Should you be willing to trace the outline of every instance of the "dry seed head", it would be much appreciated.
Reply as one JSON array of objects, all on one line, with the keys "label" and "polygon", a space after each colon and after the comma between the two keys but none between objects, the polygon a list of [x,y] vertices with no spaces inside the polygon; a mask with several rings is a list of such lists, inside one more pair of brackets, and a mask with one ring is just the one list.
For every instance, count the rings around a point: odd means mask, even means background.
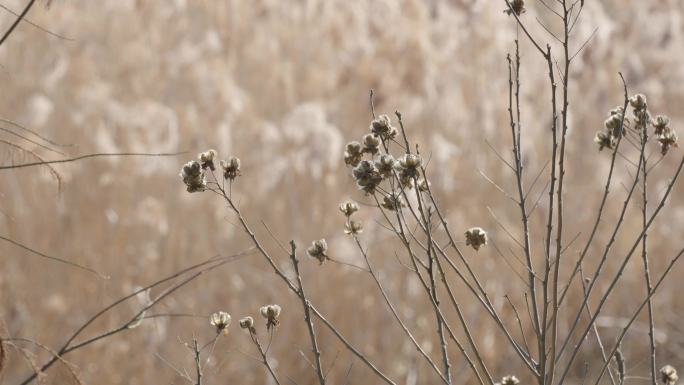
[{"label": "dry seed head", "polygon": [[208,168],[213,171],[215,170],[215,166],[214,162],[218,155],[217,151],[213,149],[198,154],[198,158],[201,164],[202,169],[204,169]]},{"label": "dry seed head", "polygon": [[365,153],[370,153],[368,154],[375,155],[379,150],[380,140],[375,135],[371,134],[366,134],[363,138],[363,143],[364,147],[362,151]]},{"label": "dry seed head", "polygon": [[390,154],[382,154],[373,162],[378,171],[383,177],[387,177],[391,176],[395,166],[396,162],[395,158]]},{"label": "dry seed head", "polygon": [[352,170],[352,174],[357,183],[357,186],[362,190],[368,194],[374,193],[376,188],[382,181],[382,177],[378,170],[373,162],[367,160],[363,160]]},{"label": "dry seed head", "polygon": [[622,116],[624,114],[624,110],[623,106],[616,106],[615,108],[609,111],[610,116],[614,115],[618,115]]},{"label": "dry seed head", "polygon": [[645,95],[641,94],[637,94],[632,97],[629,100],[630,105],[636,110],[641,111],[641,110],[645,110],[647,107],[647,100]]},{"label": "dry seed head", "polygon": [[339,210],[347,217],[349,217],[357,211],[360,210],[358,206],[355,202],[351,201],[347,201],[341,204],[340,203]]},{"label": "dry seed head", "polygon": [[517,378],[516,376],[510,375],[502,378],[502,380],[501,385],[518,385],[520,382]]},{"label": "dry seed head", "polygon": [[326,260],[330,258],[327,255],[327,251],[328,247],[325,239],[318,239],[320,240],[313,241],[311,246],[307,250],[307,254],[311,257],[316,259],[322,264]]},{"label": "dry seed head", "polygon": [[610,131],[603,130],[597,132],[593,141],[599,145],[599,151],[602,151],[604,148],[613,149],[617,143],[617,139],[612,134]]},{"label": "dry seed head", "polygon": [[469,229],[465,232],[466,242],[466,246],[472,246],[477,252],[481,246],[487,244],[487,234],[482,228],[478,227],[474,227]]},{"label": "dry seed head", "polygon": [[604,123],[605,128],[611,131],[611,132],[615,132],[615,130],[619,129],[622,120],[622,116],[617,114],[614,114],[609,117]]},{"label": "dry seed head", "polygon": [[279,318],[281,311],[281,307],[275,303],[271,305],[265,305],[260,308],[260,313],[267,321],[267,331],[274,327],[277,327],[280,323],[278,318]]},{"label": "dry seed head", "polygon": [[383,201],[381,205],[384,208],[391,211],[397,211],[406,206],[404,202],[400,192],[393,192],[384,196]]},{"label": "dry seed head", "polygon": [[662,115],[658,115],[652,123],[654,127],[654,132],[656,136],[658,135],[662,135],[668,128],[670,120],[668,116]]},{"label": "dry seed head", "polygon": [[664,385],[675,385],[679,379],[677,373],[676,369],[670,365],[666,365],[659,370],[661,381]]},{"label": "dry seed head", "polygon": [[362,147],[360,143],[356,141],[352,141],[346,145],[344,154],[344,158],[345,164],[349,166],[356,167],[361,161],[363,157]]},{"label": "dry seed head", "polygon": [[345,234],[350,235],[356,235],[362,233],[363,229],[363,227],[362,222],[358,221],[350,220],[345,225]]},{"label": "dry seed head", "polygon": [[397,169],[403,172],[410,172],[417,175],[419,169],[422,164],[422,160],[420,156],[412,154],[405,154],[398,159]]},{"label": "dry seed head", "polygon": [[221,165],[223,172],[224,179],[233,181],[236,177],[241,175],[240,166],[241,164],[240,159],[234,156],[230,156],[227,161],[222,160]]},{"label": "dry seed head", "polygon": [[386,115],[381,115],[376,119],[371,122],[370,129],[371,133],[376,136],[384,140],[392,139],[397,136],[398,131],[391,124],[390,118]]},{"label": "dry seed head", "polygon": [[419,175],[420,166],[422,165],[422,160],[419,156],[412,154],[406,154],[399,158],[395,167],[398,171],[399,177],[401,183],[404,188],[412,188],[413,186],[414,178],[418,177]]},{"label": "dry seed head", "polygon": [[416,170],[420,167],[422,163],[422,159],[418,155],[410,154],[405,154],[398,160],[400,169],[411,169]]},{"label": "dry seed head", "polygon": [[661,146],[661,151],[662,155],[666,155],[671,147],[678,147],[677,141],[678,137],[676,133],[669,127],[661,134],[656,138]]},{"label": "dry seed head", "polygon": [[524,7],[524,0],[511,0],[510,2],[509,0],[510,6],[511,7],[506,9],[505,8],[504,13],[510,15],[514,13],[519,16],[523,13],[527,12],[526,11]]},{"label": "dry seed head", "polygon": [[223,332],[228,335],[228,327],[231,322],[231,316],[226,312],[220,311],[211,315],[210,320],[210,324],[216,328],[217,333]]},{"label": "dry seed head", "polygon": [[250,330],[248,331],[252,332],[254,328],[254,319],[250,316],[249,316],[242,318],[239,322],[240,328]]},{"label": "dry seed head", "polygon": [[190,161],[183,166],[179,174],[182,179],[183,183],[187,186],[187,191],[191,193],[204,191],[206,188],[206,182],[205,173],[201,166],[199,162],[195,161]]}]

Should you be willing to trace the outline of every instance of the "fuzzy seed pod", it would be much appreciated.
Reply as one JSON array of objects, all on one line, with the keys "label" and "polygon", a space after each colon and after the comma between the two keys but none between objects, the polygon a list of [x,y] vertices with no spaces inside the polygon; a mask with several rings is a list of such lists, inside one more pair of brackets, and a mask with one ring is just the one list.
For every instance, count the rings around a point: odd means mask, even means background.
[{"label": "fuzzy seed pod", "polygon": [[260,308],[260,313],[267,321],[267,330],[278,326],[280,322],[279,321],[279,317],[281,313],[281,307],[275,303],[271,305],[265,305]]},{"label": "fuzzy seed pod", "polygon": [[679,379],[677,373],[676,369],[670,365],[666,365],[659,370],[661,381],[664,385],[675,385]]},{"label": "fuzzy seed pod", "polygon": [[373,194],[382,181],[382,177],[373,162],[367,160],[363,160],[352,170],[352,174],[356,181],[359,188],[368,194]]},{"label": "fuzzy seed pod", "polygon": [[311,257],[316,259],[322,264],[328,259],[327,252],[328,247],[325,239],[321,239],[319,240],[313,241],[311,246],[307,250],[307,254]]},{"label": "fuzzy seed pod", "polygon": [[375,119],[371,122],[370,129],[371,133],[375,136],[383,140],[390,140],[397,136],[398,131],[391,124],[390,118],[386,115],[382,115]]},{"label": "fuzzy seed pod", "polygon": [[363,138],[363,143],[364,147],[362,151],[369,154],[374,155],[379,152],[380,141],[377,136],[376,136],[372,134],[366,134]]},{"label": "fuzzy seed pod", "polygon": [[198,154],[198,158],[201,164],[202,169],[210,168],[211,172],[215,170],[215,166],[214,162],[218,155],[217,151],[213,149]]},{"label": "fuzzy seed pod", "polygon": [[501,385],[518,385],[520,382],[517,378],[516,376],[510,375],[502,378],[502,380]]},{"label": "fuzzy seed pod", "polygon": [[349,217],[357,211],[360,210],[358,206],[355,202],[351,201],[347,201],[341,204],[340,203],[339,210],[347,217]]},{"label": "fuzzy seed pod", "polygon": [[231,317],[227,312],[220,311],[211,315],[210,320],[210,324],[216,328],[217,333],[223,332],[228,335],[228,327],[231,322]]},{"label": "fuzzy seed pod", "polygon": [[617,139],[612,134],[610,131],[603,130],[597,132],[593,141],[599,145],[599,151],[601,151],[605,148],[612,150],[617,143]]},{"label": "fuzzy seed pod", "polygon": [[190,161],[183,166],[179,175],[182,179],[183,183],[187,186],[187,191],[191,193],[204,191],[206,188],[206,182],[205,173],[200,163],[196,161]]},{"label": "fuzzy seed pod", "polygon": [[241,175],[240,167],[241,165],[240,159],[234,156],[230,156],[227,161],[222,160],[221,165],[223,172],[224,179],[232,181],[237,177]]},{"label": "fuzzy seed pod", "polygon": [[357,235],[363,232],[363,227],[362,223],[358,221],[350,220],[349,222],[345,224],[345,234],[350,235]]},{"label": "fuzzy seed pod", "polygon": [[469,229],[465,232],[466,242],[466,246],[471,245],[477,252],[481,246],[487,244],[487,234],[482,228],[478,227],[474,227]]},{"label": "fuzzy seed pod", "polygon": [[239,324],[240,328],[245,329],[247,329],[251,333],[255,332],[254,325],[254,319],[250,316],[248,316],[241,319],[240,318]]},{"label": "fuzzy seed pod", "polygon": [[518,16],[522,15],[521,14],[526,12],[525,8],[524,7],[524,0],[514,0],[510,1],[510,8],[504,10],[504,13],[510,15],[514,13]]},{"label": "fuzzy seed pod", "polygon": [[349,166],[356,167],[361,161],[363,157],[362,147],[360,143],[356,141],[352,141],[346,145],[344,154],[344,158],[345,164]]},{"label": "fuzzy seed pod", "polygon": [[645,110],[647,107],[647,100],[645,95],[641,94],[637,94],[632,97],[629,100],[630,105],[636,110]]}]

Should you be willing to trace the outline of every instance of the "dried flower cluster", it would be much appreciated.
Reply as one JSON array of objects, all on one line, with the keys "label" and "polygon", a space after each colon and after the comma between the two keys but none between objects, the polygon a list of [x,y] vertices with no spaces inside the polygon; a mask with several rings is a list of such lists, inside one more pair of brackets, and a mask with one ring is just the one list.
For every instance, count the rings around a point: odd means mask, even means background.
[{"label": "dried flower cluster", "polygon": [[397,136],[398,131],[391,123],[390,118],[386,115],[382,115],[375,119],[371,122],[370,129],[371,133],[375,136],[385,141],[393,139]]},{"label": "dried flower cluster", "polygon": [[509,2],[510,6],[511,7],[506,9],[505,8],[504,13],[511,15],[514,13],[518,16],[522,15],[521,14],[526,12],[525,8],[524,7],[524,0],[513,0]]},{"label": "dried flower cluster", "polygon": [[345,229],[345,234],[350,235],[356,235],[361,233],[363,229],[363,226],[361,222],[351,219],[351,217],[355,212],[359,210],[358,206],[355,202],[351,201],[346,201],[339,206],[340,211],[344,214],[346,218]]},{"label": "dried flower cluster", "polygon": [[359,188],[368,194],[373,194],[384,178],[382,176],[373,162],[367,160],[363,160],[352,170],[352,174],[356,181]]},{"label": "dried flower cluster", "polygon": [[678,147],[677,143],[678,137],[674,131],[669,125],[669,120],[668,116],[658,115],[653,123],[654,128],[654,132],[657,140],[661,146],[661,152],[663,156],[673,147]]},{"label": "dried flower cluster", "polygon": [[361,233],[362,233],[363,227],[363,226],[362,222],[357,221],[353,220],[349,220],[345,225],[345,231],[344,229],[345,234],[350,235],[357,235]]},{"label": "dried flower cluster", "polygon": [[406,206],[404,202],[403,198],[400,192],[391,192],[383,197],[382,207],[388,210],[393,211],[397,211]]},{"label": "dried flower cluster", "polygon": [[202,168],[201,164],[196,161],[190,161],[183,166],[179,175],[181,176],[183,183],[187,186],[187,190],[189,193],[200,192],[204,191],[206,188],[206,177],[205,172]]},{"label": "dried flower cluster", "polygon": [[401,183],[403,187],[412,188],[414,179],[419,176],[420,168],[422,164],[422,159],[418,155],[410,154],[406,154],[398,159],[396,167],[399,177]]},{"label": "dried flower cluster", "polygon": [[477,251],[482,246],[487,244],[487,234],[482,228],[478,227],[474,227],[469,229],[465,232],[466,242],[466,246],[471,246]]},{"label": "dried flower cluster", "polygon": [[392,174],[396,164],[396,160],[394,158],[391,154],[381,154],[376,160],[375,158],[374,164],[381,176],[384,178],[390,177]]},{"label": "dried flower cluster", "polygon": [[678,136],[669,125],[670,121],[668,117],[663,115],[659,115],[654,119],[651,118],[646,97],[641,93],[629,98],[629,106],[632,107],[632,113],[633,117],[631,121],[624,116],[624,111],[622,107],[617,107],[610,111],[610,116],[604,123],[604,129],[597,133],[594,140],[599,146],[599,152],[605,148],[614,149],[617,143],[618,138],[626,134],[626,128],[631,128],[637,132],[644,133],[648,130],[649,126],[653,126],[655,137],[661,148],[662,155],[666,155],[670,149],[677,146]]},{"label": "dried flower cluster", "polygon": [[[367,194],[374,194],[382,182],[387,178],[392,178],[396,173],[402,188],[413,188],[416,179],[420,176],[422,161],[420,156],[408,153],[396,160],[390,153],[380,153],[381,143],[387,151],[389,141],[393,140],[399,132],[391,123],[390,118],[386,115],[382,115],[372,121],[370,127],[371,133],[364,136],[362,140],[363,145],[356,141],[349,142],[346,146],[344,157],[345,164],[353,167],[352,174],[359,188]],[[363,160],[364,154],[370,154],[370,159]],[[424,183],[422,191],[426,191],[427,182]]]},{"label": "dried flower cluster", "polygon": [[266,305],[261,307],[260,310],[261,315],[266,319],[267,323],[267,330],[271,330],[271,328],[276,328],[280,324],[279,317],[281,313],[281,307],[275,303],[271,305]]},{"label": "dried flower cluster", "polygon": [[216,313],[213,313],[210,318],[210,324],[216,328],[216,332],[219,333],[223,332],[228,335],[228,327],[231,322],[231,316],[226,312],[220,311]]},{"label": "dried flower cluster", "polygon": [[624,117],[624,110],[622,106],[618,106],[609,112],[609,116],[604,123],[604,129],[598,132],[597,133],[594,140],[599,146],[599,151],[603,150],[604,148],[613,149],[617,143],[617,139],[620,135],[624,135],[624,127],[629,124],[629,120]]},{"label": "dried flower cluster", "polygon": [[494,384],[496,385],[518,385],[520,382],[516,376],[510,375],[502,378],[501,382],[498,382]]},{"label": "dried flower cluster", "polygon": [[[198,161],[191,161],[185,164],[182,168],[179,175],[186,186],[189,193],[200,192],[207,190],[206,170],[208,169],[213,172],[216,168],[215,163],[218,158],[218,154],[216,150],[211,149],[198,154]],[[221,160],[220,163],[223,170],[223,178],[231,181],[240,175],[240,161],[236,156],[231,156],[226,160]]]},{"label": "dried flower cluster", "polygon": [[[281,313],[281,307],[275,303],[270,305],[265,305],[260,308],[259,312],[266,321],[266,326],[269,331],[275,328],[280,324],[279,317]],[[247,330],[253,337],[256,333],[256,329],[254,325],[254,319],[250,316],[246,316],[239,320],[239,325],[241,329]]]},{"label": "dried flower cluster", "polygon": [[666,365],[659,370],[661,381],[664,385],[675,385],[679,379],[677,373],[676,369],[670,365]]},{"label": "dried flower cluster", "polygon": [[321,264],[330,258],[327,255],[327,251],[328,247],[325,239],[321,239],[319,240],[313,241],[311,246],[307,250],[307,254],[311,257],[317,259]]}]

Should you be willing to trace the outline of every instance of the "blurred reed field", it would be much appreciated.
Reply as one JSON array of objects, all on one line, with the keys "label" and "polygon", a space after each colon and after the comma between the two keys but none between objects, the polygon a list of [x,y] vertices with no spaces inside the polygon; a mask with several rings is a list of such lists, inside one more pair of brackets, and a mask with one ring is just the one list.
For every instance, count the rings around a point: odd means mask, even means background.
[{"label": "blurred reed field", "polygon": [[[509,53],[515,62],[515,39],[520,43],[520,151],[528,200],[530,247],[537,268],[544,266],[552,153],[549,68],[516,20],[520,19],[534,39],[553,48],[559,115],[562,107],[562,46],[543,26],[562,38],[563,28],[553,10],[564,9],[558,0],[526,0],[524,13],[509,16],[505,0],[391,0],[113,1],[55,0],[38,2],[0,48],[0,118],[15,122],[60,145],[52,144],[3,120],[0,128],[0,167],[98,153],[185,153],[175,156],[101,156],[47,166],[0,169],[0,337],[4,342],[0,384],[21,384],[49,360],[81,325],[110,303],[185,268],[212,259],[229,262],[199,276],[141,314],[141,310],[183,276],[132,297],[88,326],[74,341],[74,345],[123,326],[122,331],[71,352],[38,376],[35,383],[132,384],[197,384],[193,340],[210,344],[201,357],[204,384],[276,384],[249,335],[237,322],[244,316],[252,316],[271,369],[281,383],[319,384],[302,301],[274,271],[275,267],[296,283],[289,242],[295,242],[307,298],[363,356],[397,384],[445,384],[424,354],[443,370],[438,316],[409,262],[410,256],[372,197],[359,189],[345,158],[345,144],[369,134],[371,88],[376,115],[387,114],[396,128],[399,110],[413,152],[417,143],[434,198],[462,253],[515,340],[538,356],[530,306],[516,178],[509,117]],[[585,0],[571,37],[570,54],[575,53],[569,77],[563,208],[561,286],[567,281],[591,233],[611,167],[611,148],[599,151],[595,139],[611,109],[624,104],[623,74],[630,97],[643,92],[653,115],[668,114],[672,128],[681,132],[684,115],[683,2],[679,0]],[[622,143],[617,155],[603,215],[582,267],[589,283],[618,220],[624,219],[588,302],[590,314],[608,290],[612,290],[566,377],[566,384],[593,383],[619,335],[647,296],[641,250],[620,270],[623,259],[642,232],[642,183],[620,215],[638,170],[639,142]],[[626,364],[623,383],[652,383],[650,331],[654,334],[657,366],[684,367],[682,263],[675,265],[652,299],[654,329],[644,307],[623,338],[619,351]],[[447,271],[460,314],[451,306],[445,289],[439,289],[443,313],[474,361],[471,336],[493,379],[515,374],[523,384],[539,383],[492,318],[452,270]],[[649,266],[654,284],[681,248],[684,207],[681,184],[677,183],[648,231]],[[327,384],[368,384],[385,383],[315,316],[313,321]],[[210,148],[221,158],[239,157],[241,176],[225,182],[230,201],[209,191],[188,194],[178,174],[184,164]],[[649,163],[647,213],[654,213],[682,157],[682,148],[673,148],[662,158],[655,142],[648,146]],[[569,331],[585,297],[580,278],[575,278],[556,320],[559,338]],[[448,340],[451,384],[478,384],[478,380],[452,340]],[[358,202],[362,234],[345,234],[346,219],[337,206],[349,199]],[[0,33],[12,24],[26,4],[25,0],[4,0],[0,12]],[[273,332],[267,331],[259,307],[277,303],[282,309]],[[259,253],[235,212],[235,206],[273,259],[274,267]],[[475,251],[463,234],[476,226],[486,230],[488,243]],[[307,256],[307,248],[316,240],[326,239],[325,264]],[[609,372],[596,383],[619,383],[619,363],[609,355]],[[228,335],[222,333],[220,317],[211,326],[210,315],[223,310],[233,316]],[[437,244],[450,244],[432,210]],[[419,221],[405,230],[424,243]],[[95,270],[99,274],[43,257],[57,257]],[[399,133],[393,152],[398,159],[404,142]],[[378,289],[378,281],[396,310],[395,316]],[[460,328],[459,314],[471,325],[468,333]],[[396,318],[400,318],[416,342],[409,340]],[[560,384],[565,355],[553,382]],[[592,316],[580,318],[578,336]],[[367,272],[366,251],[377,280]],[[613,291],[610,278],[623,271]],[[567,356],[578,341],[570,339]],[[217,158],[216,174],[223,183]]]}]

